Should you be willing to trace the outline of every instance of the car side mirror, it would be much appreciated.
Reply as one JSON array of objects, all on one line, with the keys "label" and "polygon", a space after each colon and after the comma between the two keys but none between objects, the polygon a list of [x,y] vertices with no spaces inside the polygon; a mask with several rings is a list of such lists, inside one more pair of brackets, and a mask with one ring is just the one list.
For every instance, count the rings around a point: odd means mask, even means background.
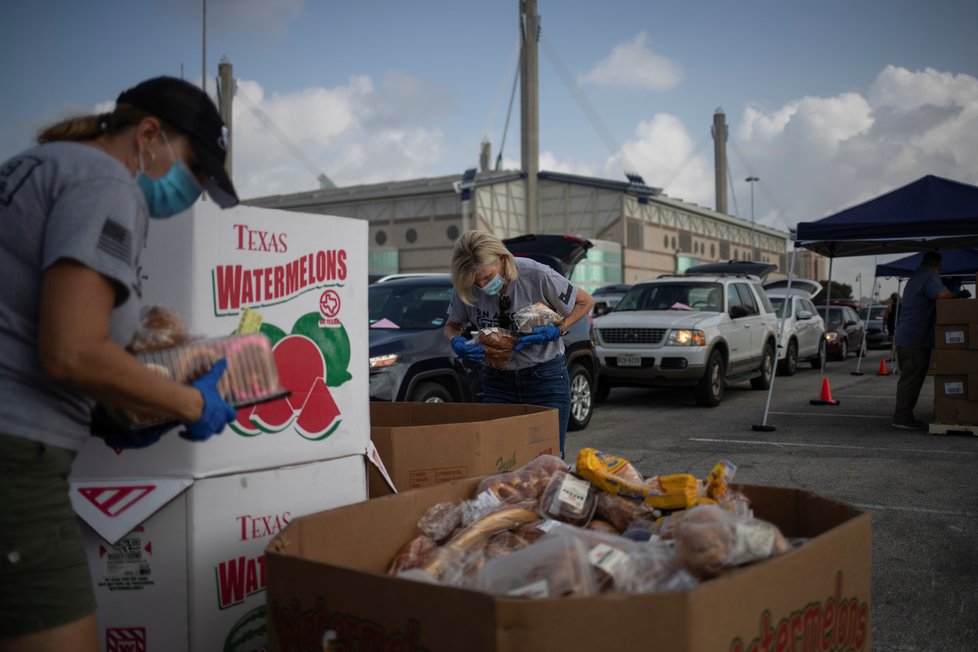
[{"label": "car side mirror", "polygon": [[799,320],[808,320],[813,318],[814,314],[808,311],[804,310],[798,310],[797,316]]},{"label": "car side mirror", "polygon": [[742,305],[736,305],[731,307],[729,313],[731,318],[736,319],[748,316],[750,314],[748,308]]},{"label": "car side mirror", "polygon": [[593,310],[593,316],[597,317],[605,314],[610,312],[610,307],[602,305],[603,306],[596,306]]}]

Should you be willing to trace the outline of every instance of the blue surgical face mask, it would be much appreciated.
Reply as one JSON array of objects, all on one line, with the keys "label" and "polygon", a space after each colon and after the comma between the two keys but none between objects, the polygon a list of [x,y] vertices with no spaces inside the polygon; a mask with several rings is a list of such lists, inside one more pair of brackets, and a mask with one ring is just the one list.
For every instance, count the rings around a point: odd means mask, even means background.
[{"label": "blue surgical face mask", "polygon": [[176,158],[164,133],[162,133],[164,142],[174,162],[165,175],[158,179],[151,179],[145,173],[141,157],[139,161],[139,170],[136,176],[136,181],[144,195],[150,216],[154,218],[166,218],[188,209],[195,202],[202,192],[200,184],[184,163]]},{"label": "blue surgical face mask", "polygon": [[497,295],[504,285],[503,277],[497,273],[492,280],[489,281],[486,285],[481,288],[482,292],[490,296]]}]

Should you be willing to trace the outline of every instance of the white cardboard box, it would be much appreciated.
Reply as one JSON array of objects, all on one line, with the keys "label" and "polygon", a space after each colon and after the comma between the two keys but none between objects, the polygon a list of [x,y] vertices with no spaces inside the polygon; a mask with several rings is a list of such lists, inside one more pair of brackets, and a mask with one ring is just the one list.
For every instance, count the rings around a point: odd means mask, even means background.
[{"label": "white cardboard box", "polygon": [[265,577],[264,548],[295,517],[366,500],[365,457],[355,455],[303,465],[199,479],[94,480],[72,483],[71,500],[84,523],[83,530],[98,603],[98,625],[102,652],[242,651],[265,650]]},{"label": "white cardboard box", "polygon": [[205,477],[364,453],[369,440],[369,393],[367,313],[367,224],[360,220],[243,206],[221,211],[213,202],[199,202],[189,211],[166,220],[152,220],[146,249],[142,256],[144,305],[162,304],[177,311],[193,332],[210,337],[225,336],[237,329],[243,308],[249,307],[263,315],[263,331],[272,339],[282,380],[293,396],[252,408],[240,408],[238,423],[204,443],[191,443],[170,434],[148,449],[113,451],[96,437],[85,445],[74,463],[74,479],[133,477]]}]

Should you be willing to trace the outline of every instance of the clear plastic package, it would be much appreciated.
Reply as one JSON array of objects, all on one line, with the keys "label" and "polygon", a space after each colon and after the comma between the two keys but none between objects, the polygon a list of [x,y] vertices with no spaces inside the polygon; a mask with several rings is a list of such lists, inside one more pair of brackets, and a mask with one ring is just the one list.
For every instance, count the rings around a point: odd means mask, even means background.
[{"label": "clear plastic package", "polygon": [[[224,399],[236,408],[258,404],[288,396],[289,392],[282,387],[269,340],[265,335],[253,333],[192,341],[179,346],[136,354],[136,358],[149,369],[166,378],[185,384],[192,382],[210,370],[214,363],[223,358],[227,361],[227,368],[218,385],[217,389]],[[93,412],[92,433],[99,436],[122,435],[175,422],[162,418],[145,417],[129,411],[97,405]]]},{"label": "clear plastic package", "polygon": [[572,526],[559,528],[547,535],[546,539],[564,537],[576,540],[585,546],[596,589],[600,592],[619,592],[628,590],[635,572],[634,554],[637,548],[634,542],[617,535],[598,532],[593,530]]},{"label": "clear plastic package", "polygon": [[540,326],[558,324],[564,318],[544,303],[538,302],[521,309],[513,314],[513,322],[517,330],[522,333],[529,333],[535,328]]},{"label": "clear plastic package", "polygon": [[419,529],[426,535],[435,541],[440,542],[446,540],[458,528],[462,525],[462,518],[461,501],[446,501],[434,505],[428,508],[420,518],[418,522]]},{"label": "clear plastic package", "polygon": [[202,337],[191,334],[177,312],[165,306],[159,305],[143,306],[140,312],[140,323],[126,349],[135,354],[145,353],[179,346]]},{"label": "clear plastic package", "polygon": [[475,577],[474,587],[493,594],[513,597],[534,598],[545,598],[567,596],[591,596],[597,594],[585,547],[579,540],[569,537],[545,537],[533,545],[498,559],[488,561]]},{"label": "clear plastic package", "polygon": [[484,364],[503,371],[514,353],[514,348],[518,338],[507,330],[493,327],[479,330],[471,342],[482,346],[485,352]]},{"label": "clear plastic package", "polygon": [[545,517],[583,527],[587,525],[593,517],[597,502],[597,490],[590,482],[577,477],[566,471],[557,471],[552,477],[543,492],[540,499],[540,514]]},{"label": "clear plastic package", "polygon": [[672,529],[678,557],[693,574],[701,578],[711,577],[725,569],[765,559],[791,550],[791,546],[775,525],[759,519],[734,516],[716,505],[701,505],[689,510]]},{"label": "clear plastic package", "polygon": [[411,540],[402,547],[392,561],[389,567],[388,574],[397,575],[411,569],[422,567],[431,557],[437,548],[436,542],[431,538],[425,535],[420,535]]},{"label": "clear plastic package", "polygon": [[601,519],[610,523],[620,532],[624,532],[633,522],[641,520],[655,520],[659,515],[658,511],[641,501],[607,493],[603,491],[598,491],[595,518]]},{"label": "clear plastic package", "polygon": [[541,495],[555,473],[569,470],[569,466],[559,457],[551,455],[544,455],[538,457],[516,470],[486,477],[479,484],[477,495],[487,491],[497,498],[502,504],[514,504],[529,500],[538,501]]}]

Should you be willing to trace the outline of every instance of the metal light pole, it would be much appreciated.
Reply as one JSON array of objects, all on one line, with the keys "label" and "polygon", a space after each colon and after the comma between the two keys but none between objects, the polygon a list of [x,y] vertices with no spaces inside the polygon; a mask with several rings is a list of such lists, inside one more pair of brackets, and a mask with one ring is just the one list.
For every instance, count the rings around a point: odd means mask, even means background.
[{"label": "metal light pole", "polygon": [[744,180],[750,184],[751,210],[751,260],[754,260],[755,256],[755,235],[754,233],[755,229],[754,206],[754,193],[753,189],[754,183],[760,180],[758,176],[749,176]]}]

